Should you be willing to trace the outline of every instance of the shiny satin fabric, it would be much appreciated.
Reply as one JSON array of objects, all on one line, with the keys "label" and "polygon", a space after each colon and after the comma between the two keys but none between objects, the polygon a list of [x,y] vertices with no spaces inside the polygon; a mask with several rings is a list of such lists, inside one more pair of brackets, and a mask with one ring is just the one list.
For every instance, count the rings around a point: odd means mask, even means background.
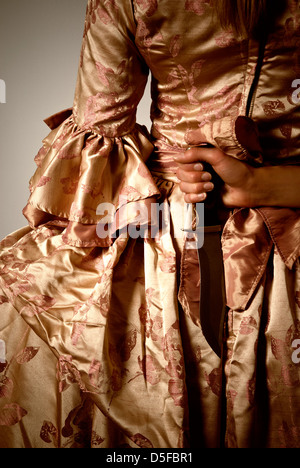
[{"label": "shiny satin fabric", "polygon": [[[219,444],[221,405],[220,395],[222,375],[219,359],[206,342],[199,324],[199,271],[196,250],[186,250],[193,262],[181,262],[181,253],[186,242],[191,242],[181,233],[174,234],[178,221],[178,208],[183,198],[177,184],[165,178],[155,176],[156,184],[164,195],[164,203],[170,207],[170,224],[154,240],[119,236],[111,247],[73,247],[64,242],[64,228],[50,221],[34,230],[27,228],[8,237],[2,242],[1,275],[2,292],[1,301],[1,338],[7,345],[6,363],[2,366],[1,395],[3,404],[0,411],[0,443],[1,447],[40,448],[54,447],[103,448],[141,447],[146,448],[190,447],[190,429],[198,445],[214,447]],[[189,397],[199,401],[189,417]],[[204,434],[200,436],[198,424],[201,417]],[[194,297],[195,283],[198,288],[198,296]]]},{"label": "shiny satin fabric", "polygon": [[[281,447],[300,446],[299,383],[296,364],[292,360],[292,344],[299,335],[299,209],[263,207],[225,212],[222,240],[228,313],[224,329],[226,343],[221,360],[214,352],[203,335],[200,318],[206,315],[199,292],[205,300],[205,261],[199,266],[196,250],[188,249],[188,240],[177,220],[186,207],[174,173],[176,169],[172,156],[195,143],[195,131],[201,130],[203,140],[250,164],[299,164],[300,121],[298,104],[294,102],[292,84],[298,74],[299,1],[287,2],[267,41],[256,91],[252,94],[261,45],[255,40],[240,41],[219,26],[209,1],[89,0],[73,107],[46,120],[51,130],[35,160],[38,167],[30,182],[30,197],[23,211],[30,225],[1,241],[0,339],[5,343],[5,356],[0,362],[0,447],[85,447],[106,448],[129,447]],[[136,108],[144,92],[149,71],[152,76],[152,133],[135,123]],[[159,230],[154,237],[129,235],[128,229],[151,226],[151,205],[165,206],[170,214],[164,231]],[[221,239],[207,231],[205,236],[219,259]],[[113,229],[105,231],[110,219],[102,208],[112,208],[117,220]],[[262,438],[258,419],[261,408],[269,407]],[[210,306],[208,321],[213,322]]]}]

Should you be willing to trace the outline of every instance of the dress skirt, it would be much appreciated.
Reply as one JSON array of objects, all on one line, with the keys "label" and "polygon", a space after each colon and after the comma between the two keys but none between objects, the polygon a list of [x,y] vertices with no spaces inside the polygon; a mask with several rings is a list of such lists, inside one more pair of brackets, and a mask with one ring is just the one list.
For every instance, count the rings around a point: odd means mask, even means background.
[{"label": "dress skirt", "polygon": [[188,290],[195,279],[182,270],[181,254],[185,237],[174,236],[174,216],[178,216],[178,204],[183,198],[176,184],[169,179],[155,179],[170,210],[170,222],[164,233],[153,239],[134,238],[120,235],[110,247],[81,248],[68,245],[63,240],[64,227],[51,222],[34,230],[28,227],[15,232],[2,241],[1,274],[0,339],[2,344],[0,392],[0,446],[6,448],[109,448],[129,447],[180,448],[190,446],[190,418],[196,424],[195,435],[199,446],[215,446],[220,444],[221,367],[220,359],[211,349],[203,336],[199,323],[199,305],[197,297],[192,298],[194,304],[189,308]]},{"label": "dress skirt", "polygon": [[[27,226],[2,240],[0,280],[2,289],[0,298],[0,447],[5,448],[183,448],[191,447],[218,448],[299,447],[299,409],[300,403],[299,365],[295,343],[300,338],[299,261],[290,272],[275,250],[249,307],[244,312],[228,309],[224,329],[224,349],[221,357],[217,356],[205,339],[196,311],[199,306],[197,295],[192,299],[189,292],[198,291],[194,276],[183,270],[184,237],[174,235],[174,216],[178,215],[178,200],[182,200],[175,182],[162,175],[156,181],[170,210],[170,224],[164,233],[151,240],[120,235],[110,247],[74,248],[63,241],[64,227],[52,221],[33,230]],[[221,247],[216,241],[216,251]],[[206,232],[205,239],[212,235]]]}]

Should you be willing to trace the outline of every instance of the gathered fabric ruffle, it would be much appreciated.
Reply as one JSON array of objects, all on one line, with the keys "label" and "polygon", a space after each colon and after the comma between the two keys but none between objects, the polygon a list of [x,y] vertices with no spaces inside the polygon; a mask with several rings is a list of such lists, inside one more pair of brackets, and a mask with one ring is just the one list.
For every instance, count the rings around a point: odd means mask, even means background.
[{"label": "gathered fabric ruffle", "polygon": [[151,222],[147,214],[143,220],[143,214],[151,212],[147,208],[161,194],[145,164],[153,149],[146,127],[136,125],[131,132],[123,136],[112,138],[104,136],[86,128],[79,127],[74,120],[72,109],[68,109],[49,118],[45,121],[52,131],[43,141],[43,145],[35,159],[38,168],[30,181],[30,196],[23,213],[32,228],[50,222],[65,226],[64,241],[70,245],[82,247],[100,246],[105,247],[111,245],[113,236],[116,231],[135,221],[142,225]]}]

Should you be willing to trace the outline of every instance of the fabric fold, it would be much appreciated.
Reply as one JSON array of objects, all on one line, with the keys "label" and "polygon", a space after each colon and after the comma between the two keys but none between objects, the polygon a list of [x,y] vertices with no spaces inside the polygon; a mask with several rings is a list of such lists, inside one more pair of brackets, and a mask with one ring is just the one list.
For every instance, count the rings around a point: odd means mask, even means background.
[{"label": "fabric fold", "polygon": [[259,137],[259,132],[255,121],[248,117],[243,115],[238,115],[237,117],[227,116],[206,123],[199,129],[189,132],[188,143],[198,145],[200,141],[205,142],[213,146],[218,148],[226,154],[256,166],[263,164],[263,157]]},{"label": "fabric fold", "polygon": [[226,298],[228,307],[237,311],[242,311],[247,308],[265,271],[270,256],[274,246],[288,269],[292,270],[296,261],[300,254],[300,210],[295,209],[270,207],[262,207],[255,209],[244,208],[236,210],[227,222],[222,234],[222,242],[224,265],[226,281]]},{"label": "fabric fold", "polygon": [[[45,120],[52,131],[43,141],[43,145],[35,159],[38,168],[30,181],[30,197],[23,213],[32,228],[50,221],[67,220],[67,228],[64,237],[66,243],[78,246],[107,246],[111,244],[114,232],[132,222],[145,223],[150,221],[141,217],[141,211],[145,214],[143,207],[158,197],[160,193],[145,163],[153,150],[153,146],[148,136],[146,127],[137,124],[131,132],[116,138],[107,137],[88,129],[79,127],[75,121],[70,108]],[[118,211],[127,206],[128,219],[124,218],[124,212],[119,216],[115,216]]]},{"label": "fabric fold", "polygon": [[[278,252],[288,269],[291,270],[300,253],[300,209],[273,207],[256,207],[251,209],[246,208],[236,209],[226,223],[223,231],[222,240],[223,255],[226,281],[226,298],[228,307],[237,311],[242,311],[246,309],[265,271],[272,250],[275,245]],[[264,160],[263,153],[260,142],[260,135],[255,121],[249,117],[240,115],[236,119],[229,116],[223,118],[218,121],[207,123],[199,130],[190,133],[189,138],[190,143],[199,143],[199,138],[222,150],[226,154],[256,167],[268,164]]]}]

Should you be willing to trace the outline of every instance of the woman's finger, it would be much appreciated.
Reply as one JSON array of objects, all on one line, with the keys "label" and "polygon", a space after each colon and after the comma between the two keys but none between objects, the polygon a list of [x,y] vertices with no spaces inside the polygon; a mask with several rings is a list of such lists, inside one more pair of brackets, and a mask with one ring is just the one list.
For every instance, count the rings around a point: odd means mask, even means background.
[{"label": "woman's finger", "polygon": [[201,203],[205,201],[207,197],[207,193],[201,193],[199,194],[186,194],[184,195],[184,199],[186,203]]},{"label": "woman's finger", "polygon": [[220,163],[224,157],[224,153],[220,150],[216,148],[200,147],[194,147],[189,149],[183,153],[179,153],[173,158],[177,163],[184,164],[188,164],[206,162],[213,166]]},{"label": "woman's finger", "polygon": [[177,170],[176,174],[178,179],[183,182],[195,183],[200,182],[208,182],[212,180],[212,175],[208,172],[191,170],[190,168],[187,170],[183,167]]},{"label": "woman's finger", "polygon": [[202,162],[197,161],[196,163],[192,162],[193,163],[179,163],[178,165],[178,169],[181,169],[185,171],[204,171],[204,164],[200,163]]},{"label": "woman's finger", "polygon": [[203,182],[193,183],[185,182],[181,182],[180,185],[180,189],[183,193],[188,194],[195,194],[197,195],[202,193],[211,192],[214,188],[214,184],[211,182]]}]

